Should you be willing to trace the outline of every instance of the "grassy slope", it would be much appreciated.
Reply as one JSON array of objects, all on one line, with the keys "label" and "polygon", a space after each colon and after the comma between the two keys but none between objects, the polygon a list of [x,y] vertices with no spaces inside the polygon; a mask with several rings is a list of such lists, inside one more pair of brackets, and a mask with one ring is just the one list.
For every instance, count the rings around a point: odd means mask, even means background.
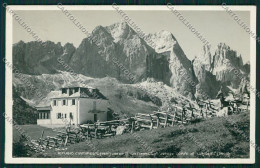
[{"label": "grassy slope", "polygon": [[25,132],[23,133],[27,136],[28,136],[32,137],[30,138],[35,140],[40,138],[43,130],[44,130],[44,137],[43,135],[44,139],[46,136],[56,136],[57,134],[57,132],[55,132],[50,128],[43,127],[38,125],[19,125],[19,130],[15,129],[15,127],[13,127],[13,141],[16,142],[18,141],[21,134],[20,132]]},{"label": "grassy slope", "polygon": [[[124,153],[121,157],[149,157],[149,155],[140,156],[134,155],[136,156],[131,155],[136,152],[143,153],[147,153],[147,145],[156,152],[157,152],[156,157],[171,157],[175,158],[182,157],[204,157],[221,158],[225,157],[240,158],[245,158],[249,157],[249,143],[239,135],[238,130],[242,130],[248,137],[249,133],[249,114],[245,113],[240,113],[242,114],[229,116],[228,117],[212,118],[194,125],[189,125],[184,128],[180,126],[170,127],[136,132],[137,136],[134,136],[130,134],[126,134],[104,139],[94,139],[88,143],[84,142],[68,146],[66,152],[91,152],[130,153],[130,155]],[[58,151],[52,150],[47,151],[47,156],[54,157],[99,157],[87,154],[81,155],[76,155],[58,154]],[[238,128],[237,131],[230,122],[231,121],[237,124]],[[202,155],[210,152],[215,152],[208,156]],[[143,144],[135,137],[139,136]],[[168,155],[162,155],[162,153],[168,153]],[[194,153],[194,156],[189,154]]]},{"label": "grassy slope", "polygon": [[29,124],[36,124],[37,122],[37,116],[36,109],[30,106],[22,99],[21,99],[19,95],[15,89],[13,89],[13,118],[16,123],[20,125]]}]

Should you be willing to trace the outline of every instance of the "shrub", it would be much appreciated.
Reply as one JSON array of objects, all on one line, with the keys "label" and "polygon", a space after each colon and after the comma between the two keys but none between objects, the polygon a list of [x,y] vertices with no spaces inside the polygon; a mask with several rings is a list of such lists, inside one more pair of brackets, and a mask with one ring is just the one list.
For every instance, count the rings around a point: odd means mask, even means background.
[{"label": "shrub", "polygon": [[27,140],[25,136],[23,135],[21,135],[18,142],[14,142],[13,145],[13,157],[27,157],[31,156],[32,152],[32,149],[27,145],[26,145],[28,141]]}]

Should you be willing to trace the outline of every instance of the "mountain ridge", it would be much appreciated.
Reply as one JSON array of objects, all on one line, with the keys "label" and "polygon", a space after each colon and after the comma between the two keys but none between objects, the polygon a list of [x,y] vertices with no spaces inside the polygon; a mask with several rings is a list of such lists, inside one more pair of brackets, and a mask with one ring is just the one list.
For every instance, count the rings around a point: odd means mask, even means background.
[{"label": "mountain ridge", "polygon": [[[44,73],[53,74],[66,70],[63,66],[58,63],[57,59],[61,57],[76,73],[95,78],[101,78],[107,76],[113,77],[124,83],[132,83],[125,74],[126,69],[139,80],[133,82],[139,82],[148,78],[153,78],[166,84],[175,89],[183,95],[193,99],[200,96],[200,90],[204,92],[211,98],[215,97],[220,88],[230,86],[237,89],[242,81],[233,74],[235,70],[240,71],[247,80],[250,72],[250,64],[244,64],[241,56],[224,43],[219,43],[215,52],[211,54],[209,46],[204,46],[201,53],[197,54],[193,60],[189,60],[185,53],[172,33],[164,30],[151,34],[146,35],[145,38],[151,40],[155,45],[154,49],[142,38],[125,22],[121,22],[106,26],[97,26],[93,31],[90,38],[84,38],[81,43],[76,49],[71,43],[67,43],[63,46],[59,43],[47,41],[44,49],[38,42],[31,42],[25,43],[21,41],[13,45],[13,56],[14,64],[22,73],[34,75],[39,75]],[[114,64],[112,58],[116,59],[120,62],[120,66]],[[95,38],[95,43],[90,40]]]}]

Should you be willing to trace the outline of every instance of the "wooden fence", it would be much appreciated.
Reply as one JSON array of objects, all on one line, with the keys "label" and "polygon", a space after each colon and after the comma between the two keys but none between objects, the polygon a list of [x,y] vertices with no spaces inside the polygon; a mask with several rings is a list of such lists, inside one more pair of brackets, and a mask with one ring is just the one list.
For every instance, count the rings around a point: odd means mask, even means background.
[{"label": "wooden fence", "polygon": [[124,133],[132,133],[144,129],[156,129],[160,127],[172,127],[176,124],[187,124],[199,118],[203,118],[213,116],[215,116],[217,110],[211,102],[201,101],[198,104],[200,108],[194,108],[191,104],[187,107],[180,107],[172,104],[172,109],[167,111],[155,111],[151,114],[136,113],[135,117],[131,117],[126,119],[107,121],[101,122],[97,122],[93,124],[86,124],[78,125],[78,128],[71,129],[70,127],[65,130],[67,131],[57,131],[56,129],[57,135],[54,137],[48,136],[45,138],[43,138],[44,130],[41,137],[37,140],[33,140],[30,145],[36,152],[43,151],[50,148],[55,148],[65,146],[83,141],[90,140],[93,138],[99,139],[108,137],[115,136],[119,127],[124,127]]}]

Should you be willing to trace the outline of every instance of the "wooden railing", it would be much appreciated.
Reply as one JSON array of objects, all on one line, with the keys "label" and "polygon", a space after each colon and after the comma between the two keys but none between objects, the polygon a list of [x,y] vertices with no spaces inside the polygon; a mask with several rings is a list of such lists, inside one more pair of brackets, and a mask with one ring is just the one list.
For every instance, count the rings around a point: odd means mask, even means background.
[{"label": "wooden railing", "polygon": [[167,111],[155,111],[151,114],[137,113],[135,117],[131,117],[126,119],[107,121],[97,122],[93,124],[85,124],[79,125],[75,132],[75,130],[67,129],[64,132],[55,130],[58,134],[54,137],[48,136],[45,138],[43,138],[44,131],[41,137],[37,140],[32,141],[32,146],[36,151],[54,147],[65,146],[69,144],[77,143],[81,141],[91,140],[93,138],[103,138],[108,137],[115,136],[117,132],[117,128],[124,126],[124,131],[127,133],[133,133],[133,132],[145,129],[156,129],[160,127],[173,127],[177,124],[187,124],[196,119],[201,118],[207,117],[210,115],[214,116],[217,110],[211,102],[201,101],[201,104],[198,109],[190,105],[189,107],[180,107],[176,105],[172,105],[172,109]]}]

